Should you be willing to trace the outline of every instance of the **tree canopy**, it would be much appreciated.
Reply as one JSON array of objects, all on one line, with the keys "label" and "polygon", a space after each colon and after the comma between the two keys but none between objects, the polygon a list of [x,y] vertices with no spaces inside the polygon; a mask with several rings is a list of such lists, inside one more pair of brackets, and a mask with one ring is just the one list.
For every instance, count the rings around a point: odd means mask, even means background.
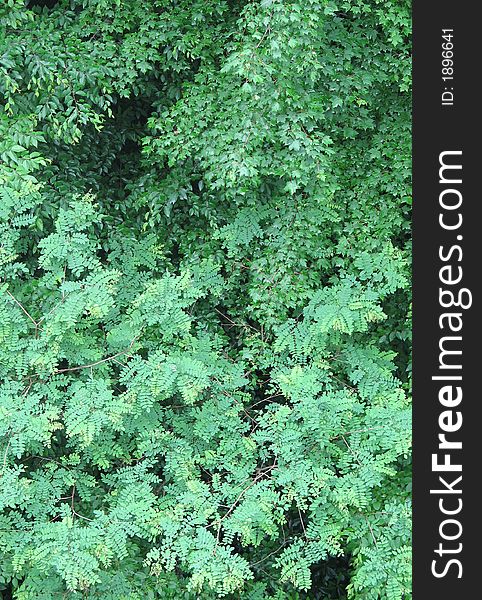
[{"label": "tree canopy", "polygon": [[75,0],[43,1],[4,0],[0,9],[0,584],[4,600],[100,599],[120,600],[242,598],[248,600],[406,600],[410,599],[410,207],[410,3],[406,0]]}]

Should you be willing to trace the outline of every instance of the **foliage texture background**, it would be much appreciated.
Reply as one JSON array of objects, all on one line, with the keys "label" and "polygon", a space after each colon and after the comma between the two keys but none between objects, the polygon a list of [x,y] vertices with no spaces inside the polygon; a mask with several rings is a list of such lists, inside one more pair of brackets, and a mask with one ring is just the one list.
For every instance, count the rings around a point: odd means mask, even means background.
[{"label": "foliage texture background", "polygon": [[199,598],[408,600],[410,596],[410,335],[410,3],[406,0],[75,0],[43,1],[3,0],[0,11],[0,589],[4,599],[31,600],[81,599],[130,600]]}]

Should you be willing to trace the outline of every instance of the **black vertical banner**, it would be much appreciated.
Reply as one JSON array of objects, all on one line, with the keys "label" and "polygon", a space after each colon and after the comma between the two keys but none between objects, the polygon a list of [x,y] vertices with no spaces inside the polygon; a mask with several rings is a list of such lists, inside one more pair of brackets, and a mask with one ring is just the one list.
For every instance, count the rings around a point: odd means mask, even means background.
[{"label": "black vertical banner", "polygon": [[479,591],[482,572],[478,550],[482,536],[479,510],[482,506],[482,419],[478,410],[482,402],[477,379],[482,373],[480,301],[477,282],[482,273],[482,237],[480,180],[482,175],[480,140],[482,103],[480,99],[482,20],[481,3],[413,0],[413,184],[414,200],[413,223],[413,304],[414,492],[414,539],[413,543],[414,599],[461,600],[482,597]]}]

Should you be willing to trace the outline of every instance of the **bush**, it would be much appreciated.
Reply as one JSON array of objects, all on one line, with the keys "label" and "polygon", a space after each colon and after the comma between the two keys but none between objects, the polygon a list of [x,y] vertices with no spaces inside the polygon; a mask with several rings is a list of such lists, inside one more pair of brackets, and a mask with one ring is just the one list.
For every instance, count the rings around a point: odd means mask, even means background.
[{"label": "bush", "polygon": [[65,0],[54,2],[8,0],[0,8],[1,77],[0,134],[0,440],[0,585],[5,599],[99,598],[116,600],[201,598],[406,600],[410,599],[410,334],[410,3],[391,0],[326,0],[241,2],[236,0]]}]

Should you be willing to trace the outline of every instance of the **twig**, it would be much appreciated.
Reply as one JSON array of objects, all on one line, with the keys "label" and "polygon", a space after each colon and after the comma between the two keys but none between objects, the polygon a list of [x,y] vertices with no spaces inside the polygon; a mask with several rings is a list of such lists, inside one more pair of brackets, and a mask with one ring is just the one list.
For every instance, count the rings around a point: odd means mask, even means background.
[{"label": "twig", "polygon": [[341,433],[341,438],[342,438],[345,444],[352,455],[355,459],[359,466],[363,466],[358,457],[351,447],[348,443],[344,435],[342,434]]},{"label": "twig", "polygon": [[375,547],[378,547],[377,541],[374,534],[373,530],[369,521],[366,515],[365,514],[365,519],[368,526],[370,530],[371,535],[374,543]]},{"label": "twig", "polygon": [[213,551],[214,554],[216,551],[216,547],[219,545],[222,523],[235,509],[246,492],[252,487],[263,477],[277,466],[275,462],[274,464],[266,468],[261,472],[259,472],[256,476],[250,483],[250,484],[243,489],[238,496],[227,512],[222,516],[219,522],[218,527],[216,538],[216,546]]},{"label": "twig", "polygon": [[126,355],[131,356],[128,354],[131,349],[137,338],[135,338],[130,344],[128,348],[111,356],[105,358],[101,360],[91,363],[74,367],[71,367],[57,370],[52,374],[58,374],[62,373],[75,371],[93,367],[111,360],[115,360],[118,356]]},{"label": "twig", "polygon": [[299,514],[300,520],[304,534],[305,539],[308,539],[304,523],[301,512],[298,506],[297,509]]},{"label": "twig", "polygon": [[231,320],[228,316],[224,314],[219,310],[215,307],[215,311],[219,313],[223,318],[227,319],[232,326],[236,326],[240,327],[249,328],[259,333],[259,330],[252,326],[247,323],[237,323]]},{"label": "twig", "polygon": [[278,548],[270,553],[269,554],[258,561],[254,563],[251,563],[250,566],[252,568],[264,562],[269,558],[280,551],[283,548],[287,545],[288,541],[286,539]]},{"label": "twig", "polygon": [[34,325],[37,330],[38,324],[35,320],[25,308],[13,295],[8,289],[6,292],[10,297],[19,307],[22,311],[30,320]]},{"label": "twig", "polygon": [[269,396],[258,401],[248,407],[250,410],[259,404],[260,404],[264,402],[270,402],[273,398],[284,397],[284,394],[276,394]]},{"label": "twig", "polygon": [[371,427],[362,429],[354,430],[345,432],[333,438],[331,438],[332,441],[338,439],[344,435],[351,435],[357,433],[364,433],[370,431],[378,430],[387,428],[387,426],[374,426],[376,427]]},{"label": "twig", "polygon": [[4,453],[3,465],[2,472],[2,476],[6,468],[7,457],[9,448],[11,443],[12,436],[10,436]]}]

